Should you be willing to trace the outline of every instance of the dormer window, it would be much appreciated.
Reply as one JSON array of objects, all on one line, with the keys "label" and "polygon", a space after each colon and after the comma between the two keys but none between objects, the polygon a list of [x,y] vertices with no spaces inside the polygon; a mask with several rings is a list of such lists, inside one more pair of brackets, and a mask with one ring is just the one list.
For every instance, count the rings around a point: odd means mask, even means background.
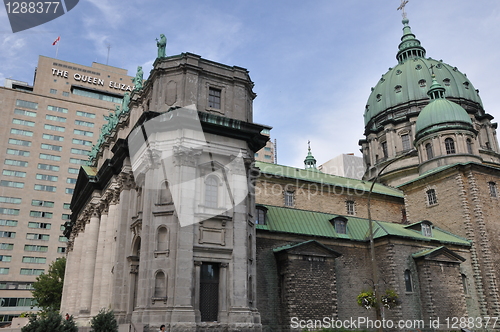
[{"label": "dormer window", "polygon": [[261,206],[257,206],[256,209],[257,214],[255,222],[255,224],[264,225],[266,224],[267,209],[265,207]]},{"label": "dormer window", "polygon": [[466,82],[463,83],[465,89],[469,89],[469,87],[470,83],[466,81]]},{"label": "dormer window", "polygon": [[402,86],[400,85],[396,85],[394,89],[395,89],[395,93],[400,93],[402,89]]},{"label": "dormer window", "polygon": [[446,86],[450,86],[450,79],[449,78],[445,78],[443,81],[444,85]]},{"label": "dormer window", "polygon": [[432,231],[431,224],[427,222],[422,222],[421,225],[421,229],[422,235],[428,237],[432,237]]},{"label": "dormer window", "polygon": [[424,79],[420,79],[418,83],[420,87],[426,87],[426,80]]},{"label": "dormer window", "polygon": [[347,219],[342,217],[338,217],[331,220],[331,223],[332,221],[336,233],[339,234],[347,234]]}]

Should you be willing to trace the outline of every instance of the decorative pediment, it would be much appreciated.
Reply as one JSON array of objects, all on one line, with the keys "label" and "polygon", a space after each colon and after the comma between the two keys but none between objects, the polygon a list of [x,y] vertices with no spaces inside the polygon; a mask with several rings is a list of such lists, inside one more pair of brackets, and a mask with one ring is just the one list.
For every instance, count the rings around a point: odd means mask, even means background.
[{"label": "decorative pediment", "polygon": [[443,246],[439,246],[441,247],[427,249],[420,251],[411,255],[416,260],[420,259],[451,263],[455,263],[459,264],[465,261],[466,259],[447,248]]},{"label": "decorative pediment", "polygon": [[335,258],[341,256],[341,254],[326,246],[320,243],[315,240],[310,240],[304,242],[298,243],[294,243],[279,247],[273,249],[274,253],[281,256],[284,255],[313,256]]}]

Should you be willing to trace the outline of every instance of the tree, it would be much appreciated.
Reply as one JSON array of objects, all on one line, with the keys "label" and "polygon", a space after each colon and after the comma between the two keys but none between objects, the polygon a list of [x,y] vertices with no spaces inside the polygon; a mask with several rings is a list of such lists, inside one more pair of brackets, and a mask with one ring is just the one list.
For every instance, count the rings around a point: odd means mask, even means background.
[{"label": "tree", "polygon": [[101,309],[97,315],[92,318],[91,323],[92,332],[118,332],[118,325],[112,310]]},{"label": "tree", "polygon": [[42,331],[59,332],[77,332],[78,329],[74,321],[72,316],[67,319],[63,319],[61,315],[54,311],[49,311],[43,316],[37,318],[35,315],[30,316],[29,323],[20,330],[23,332],[38,332]]},{"label": "tree", "polygon": [[59,311],[61,303],[62,292],[63,288],[66,260],[65,258],[60,258],[50,264],[47,274],[43,273],[37,277],[36,282],[33,283],[34,290],[32,292],[34,298],[37,302],[39,307],[41,307],[44,312],[55,311]]}]

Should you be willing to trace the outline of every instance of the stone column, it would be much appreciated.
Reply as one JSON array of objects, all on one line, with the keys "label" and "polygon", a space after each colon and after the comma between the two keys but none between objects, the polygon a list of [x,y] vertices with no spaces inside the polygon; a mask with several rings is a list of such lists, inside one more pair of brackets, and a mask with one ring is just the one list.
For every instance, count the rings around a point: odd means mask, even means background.
[{"label": "stone column", "polygon": [[195,270],[194,291],[194,300],[195,314],[197,317],[201,317],[200,308],[200,284],[201,268],[202,262],[200,261],[196,261],[194,262]]},{"label": "stone column", "polygon": [[101,216],[99,229],[98,244],[97,248],[94,278],[93,290],[94,294],[92,298],[91,315],[92,316],[98,315],[100,308],[101,310],[100,303],[102,283],[102,270],[104,258],[104,244],[106,233],[106,229],[108,213],[108,206],[104,205]]},{"label": "stone column", "polygon": [[114,241],[115,232],[113,220],[114,220],[116,208],[116,202],[112,197],[109,205],[105,228],[106,228],[105,235],[104,245],[103,250],[103,259],[101,280],[102,280],[101,286],[100,297],[100,307],[103,308],[110,306],[111,283],[112,275],[111,271],[113,262],[112,249]]},{"label": "stone column", "polygon": [[223,323],[227,322],[227,273],[228,263],[222,263],[220,264],[219,287],[219,316],[221,320],[222,324]]},{"label": "stone column", "polygon": [[92,300],[92,290],[94,278],[98,236],[100,220],[100,212],[98,207],[94,207],[90,221],[86,226],[85,247],[85,257],[83,275],[83,279],[81,291],[81,299],[80,312],[83,316],[90,315],[90,312]]},{"label": "stone column", "polygon": [[83,221],[79,220],[77,223],[77,228],[72,230],[75,234],[73,248],[74,253],[73,257],[75,262],[72,265],[72,270],[70,273],[70,279],[66,282],[70,282],[74,285],[71,289],[69,303],[69,313],[74,315],[75,317],[79,315],[79,311],[81,298],[81,290],[83,279],[83,265],[85,237],[84,229],[82,224],[87,222],[85,220]]}]

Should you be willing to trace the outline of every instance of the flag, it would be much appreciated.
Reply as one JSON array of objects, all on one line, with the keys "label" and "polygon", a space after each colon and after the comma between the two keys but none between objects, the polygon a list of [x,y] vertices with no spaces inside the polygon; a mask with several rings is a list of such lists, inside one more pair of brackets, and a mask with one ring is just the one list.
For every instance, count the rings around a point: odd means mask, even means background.
[{"label": "flag", "polygon": [[52,45],[56,45],[60,40],[60,36],[58,36],[57,39],[56,38]]}]

